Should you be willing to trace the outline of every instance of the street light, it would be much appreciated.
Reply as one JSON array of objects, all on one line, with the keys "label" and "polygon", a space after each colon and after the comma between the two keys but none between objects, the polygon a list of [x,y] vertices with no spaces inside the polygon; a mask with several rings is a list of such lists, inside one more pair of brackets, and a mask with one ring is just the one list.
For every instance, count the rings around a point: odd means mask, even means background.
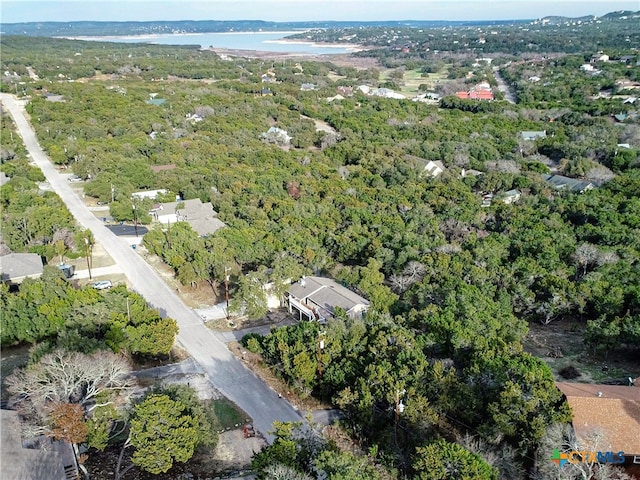
[{"label": "street light", "polygon": [[88,238],[86,237],[84,238],[85,246],[85,253],[87,264],[89,276],[89,280],[93,279],[92,278],[91,269],[90,254],[91,250],[91,246]]}]

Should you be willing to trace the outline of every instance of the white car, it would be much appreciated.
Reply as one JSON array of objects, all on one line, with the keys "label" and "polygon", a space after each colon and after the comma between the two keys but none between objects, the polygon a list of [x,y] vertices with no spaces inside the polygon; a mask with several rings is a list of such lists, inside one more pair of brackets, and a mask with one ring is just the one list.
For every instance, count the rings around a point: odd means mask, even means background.
[{"label": "white car", "polygon": [[92,284],[92,287],[99,290],[111,288],[113,283],[109,280],[102,280],[104,281],[99,281]]},{"label": "white car", "polygon": [[74,182],[72,183],[78,182],[82,182],[83,180],[82,178],[75,175],[73,175],[68,178],[69,183],[70,182]]}]

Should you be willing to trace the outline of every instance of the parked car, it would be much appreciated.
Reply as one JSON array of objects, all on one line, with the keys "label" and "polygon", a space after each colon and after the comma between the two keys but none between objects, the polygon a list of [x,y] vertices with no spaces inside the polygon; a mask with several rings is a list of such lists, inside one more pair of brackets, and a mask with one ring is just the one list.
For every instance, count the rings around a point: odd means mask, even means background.
[{"label": "parked car", "polygon": [[111,288],[113,286],[111,281],[109,280],[102,280],[104,281],[99,281],[92,284],[92,287],[99,290]]},{"label": "parked car", "polygon": [[73,175],[68,178],[69,183],[70,182],[81,182],[84,180],[80,177],[75,175]]}]

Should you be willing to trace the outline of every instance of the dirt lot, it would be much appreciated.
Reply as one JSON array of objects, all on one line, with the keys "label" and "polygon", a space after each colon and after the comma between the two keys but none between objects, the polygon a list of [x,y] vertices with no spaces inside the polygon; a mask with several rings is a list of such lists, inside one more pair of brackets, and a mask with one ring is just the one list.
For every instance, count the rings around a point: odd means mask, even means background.
[{"label": "dirt lot", "polygon": [[[189,480],[198,480],[211,479],[229,476],[238,476],[248,473],[253,453],[258,451],[265,445],[265,441],[260,437],[244,438],[242,430],[232,430],[220,434],[217,446],[212,450],[203,450],[196,453],[192,459],[185,463],[175,464],[173,468],[164,474],[155,475],[142,471],[135,467],[124,476],[128,480],[176,480],[180,479]],[[120,451],[114,447],[103,452],[93,453],[86,463],[88,469],[93,480],[112,480]]]},{"label": "dirt lot", "polygon": [[302,61],[326,61],[332,63],[337,66],[349,66],[361,70],[369,68],[381,68],[381,66],[376,58],[370,57],[355,57],[350,54],[327,54],[317,55],[304,53],[271,52],[267,51],[247,50],[242,50],[222,48],[215,47],[210,49],[219,55],[223,56],[264,59],[273,60],[290,60],[292,59]]},{"label": "dirt lot", "polygon": [[530,323],[529,332],[523,342],[526,351],[544,360],[551,368],[557,381],[567,381],[560,375],[560,371],[566,367],[573,366],[581,375],[571,381],[590,383],[623,383],[627,377],[637,378],[640,374],[640,352],[621,349],[607,355],[591,351],[584,345],[583,338],[584,321],[569,319],[564,319],[545,326],[538,323]]}]

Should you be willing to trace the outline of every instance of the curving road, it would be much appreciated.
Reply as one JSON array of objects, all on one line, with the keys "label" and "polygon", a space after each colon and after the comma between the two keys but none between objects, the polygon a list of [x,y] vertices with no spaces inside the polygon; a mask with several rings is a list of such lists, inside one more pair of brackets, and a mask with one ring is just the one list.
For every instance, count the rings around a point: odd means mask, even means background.
[{"label": "curving road", "polygon": [[0,94],[2,103],[12,116],[34,163],[40,168],[55,192],[59,195],[75,218],[83,227],[92,231],[96,242],[102,246],[126,276],[133,290],[142,295],[152,307],[157,308],[162,315],[176,319],[179,329],[177,340],[201,367],[213,385],[226,397],[243,409],[253,420],[255,428],[271,443],[274,437],[269,433],[275,420],[284,421],[301,421],[302,417],[286,400],[279,398],[277,394],[238,360],[201,320],[193,310],[187,307],[156,273],[130,246],[126,241],[114,235],[91,212],[55,168],[39,145],[33,129],[25,116],[24,103],[19,101],[12,95]]}]

